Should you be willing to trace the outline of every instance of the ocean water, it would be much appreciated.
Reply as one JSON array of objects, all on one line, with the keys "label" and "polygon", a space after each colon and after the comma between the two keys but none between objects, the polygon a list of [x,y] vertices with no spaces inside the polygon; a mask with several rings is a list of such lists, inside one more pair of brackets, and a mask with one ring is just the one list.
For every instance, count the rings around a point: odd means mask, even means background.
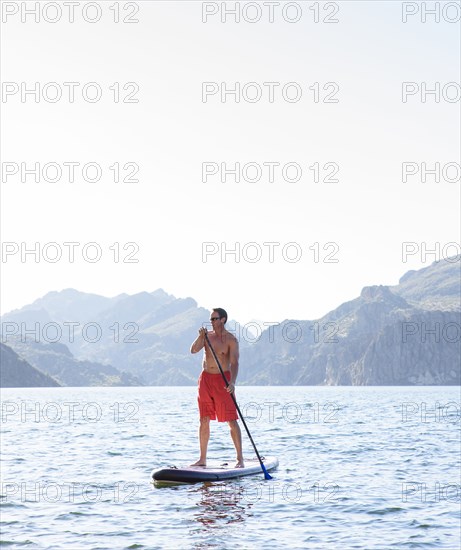
[{"label": "ocean water", "polygon": [[[220,483],[155,488],[151,482],[151,471],[164,466],[188,464],[198,459],[196,389],[192,387],[146,387],[138,388],[2,389],[1,486],[1,545],[6,548],[87,549],[239,548],[362,549],[460,548],[460,491],[460,388],[451,387],[238,387],[237,398],[260,454],[278,456],[280,464],[269,482],[261,475]],[[208,459],[233,460],[235,456],[227,425],[213,422]],[[245,456],[255,456],[250,442],[243,433]]]}]

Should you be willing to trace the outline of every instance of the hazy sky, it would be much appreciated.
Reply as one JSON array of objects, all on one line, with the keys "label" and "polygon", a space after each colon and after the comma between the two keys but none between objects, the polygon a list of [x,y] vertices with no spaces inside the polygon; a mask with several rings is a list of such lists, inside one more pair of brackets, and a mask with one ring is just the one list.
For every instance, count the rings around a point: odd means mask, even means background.
[{"label": "hazy sky", "polygon": [[[460,2],[341,1],[337,2],[226,2],[228,9],[237,6],[240,22],[218,2],[174,1],[119,2],[105,2],[76,2],[73,15],[63,3],[41,2],[37,15],[27,13],[36,2],[2,2],[2,87],[1,296],[3,313],[25,305],[52,290],[68,288],[110,296],[160,288],[178,297],[192,296],[203,307],[224,306],[235,320],[279,321],[288,318],[316,319],[345,301],[355,298],[366,284],[396,284],[405,271],[422,267],[459,250],[460,218]],[[38,162],[38,183],[28,171]],[[231,172],[239,162],[239,183]],[[70,167],[75,168],[74,181],[69,181]],[[413,254],[402,257],[402,246]],[[439,14],[426,13],[437,5]],[[37,255],[23,253],[36,247]]]}]

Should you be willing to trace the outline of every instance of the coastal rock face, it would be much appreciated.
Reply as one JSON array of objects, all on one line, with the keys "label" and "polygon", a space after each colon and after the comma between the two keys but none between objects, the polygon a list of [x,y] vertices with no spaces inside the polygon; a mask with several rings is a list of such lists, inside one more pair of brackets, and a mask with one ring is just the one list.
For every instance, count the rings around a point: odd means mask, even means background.
[{"label": "coastal rock face", "polygon": [[461,381],[460,374],[461,370],[460,365],[460,337],[461,315],[456,312],[446,312],[432,311],[418,313],[401,322],[392,325],[388,325],[374,337],[367,349],[360,363],[360,376],[358,380],[361,385],[459,385]]},{"label": "coastal rock face", "polygon": [[[317,320],[286,320],[265,330],[256,341],[240,337],[241,364],[239,384],[273,385],[451,385],[460,383],[461,289],[461,257],[438,261],[423,269],[406,273],[395,286],[366,286],[358,297],[342,304]],[[2,317],[3,341],[34,366],[51,375],[64,385],[195,385],[201,368],[201,354],[190,355],[189,349],[199,327],[208,320],[209,311],[198,306],[192,298],[178,299],[162,290],[107,298],[69,289],[49,293],[32,304]],[[21,323],[29,330],[37,325],[38,335],[24,339],[13,333],[16,327],[21,334]],[[44,341],[57,327],[62,331],[58,342]],[[229,320],[228,329],[239,334],[235,321]],[[44,333],[44,326],[52,329]]]},{"label": "coastal rock face", "polygon": [[[266,331],[257,343],[242,348],[242,362],[245,366],[242,376],[246,383],[315,385],[460,385],[461,362],[460,263],[442,261],[402,277],[401,284],[394,287],[380,286],[364,287],[359,298],[343,304],[319,320],[311,321],[286,320],[272,330],[271,339]],[[296,330],[299,337],[290,336],[289,327]]]},{"label": "coastal rock face", "polygon": [[8,346],[0,343],[0,387],[4,388],[27,387],[56,387],[60,385],[51,377],[41,372],[32,366],[26,361],[20,357]]}]

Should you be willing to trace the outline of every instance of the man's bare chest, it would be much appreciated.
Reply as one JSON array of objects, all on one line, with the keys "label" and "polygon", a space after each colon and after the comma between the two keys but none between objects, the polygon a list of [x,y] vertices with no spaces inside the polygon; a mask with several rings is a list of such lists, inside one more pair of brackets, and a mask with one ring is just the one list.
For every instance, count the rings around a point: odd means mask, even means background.
[{"label": "man's bare chest", "polygon": [[216,336],[212,337],[209,336],[209,339],[215,353],[219,356],[228,356],[230,348],[229,343],[225,338],[221,338]]}]

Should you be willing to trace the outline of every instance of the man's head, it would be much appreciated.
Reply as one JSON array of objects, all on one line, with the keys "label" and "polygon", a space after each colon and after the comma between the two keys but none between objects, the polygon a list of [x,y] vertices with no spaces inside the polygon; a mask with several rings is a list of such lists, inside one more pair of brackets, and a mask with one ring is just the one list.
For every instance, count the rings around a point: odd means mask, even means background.
[{"label": "man's head", "polygon": [[225,325],[227,321],[227,313],[224,309],[220,308],[213,308],[212,312],[210,316],[210,320],[212,324],[212,326],[216,326],[217,324],[221,324]]}]

